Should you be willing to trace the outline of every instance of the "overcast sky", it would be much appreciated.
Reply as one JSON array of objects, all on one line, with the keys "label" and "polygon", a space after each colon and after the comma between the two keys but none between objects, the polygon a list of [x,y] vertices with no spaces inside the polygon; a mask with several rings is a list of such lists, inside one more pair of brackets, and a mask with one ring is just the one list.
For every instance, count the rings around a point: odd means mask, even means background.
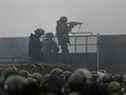
[{"label": "overcast sky", "polygon": [[0,36],[4,37],[11,36],[28,36],[32,32],[38,27],[44,28],[47,32],[55,32],[56,20],[58,20],[60,16],[67,16],[69,20],[79,21],[83,22],[85,26],[84,27],[83,25],[81,30],[87,30],[93,32],[94,34],[98,33],[109,34],[111,33],[116,34],[126,34],[126,1],[124,0],[0,0]]}]

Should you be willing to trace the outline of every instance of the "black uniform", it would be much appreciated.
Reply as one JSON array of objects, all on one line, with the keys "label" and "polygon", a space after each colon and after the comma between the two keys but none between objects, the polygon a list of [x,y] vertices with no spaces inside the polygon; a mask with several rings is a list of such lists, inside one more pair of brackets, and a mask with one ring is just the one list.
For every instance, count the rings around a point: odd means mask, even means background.
[{"label": "black uniform", "polygon": [[63,23],[59,21],[57,21],[56,31],[56,35],[58,40],[58,44],[61,46],[62,52],[63,53],[69,53],[68,46],[69,42],[70,44],[69,35],[70,30],[71,32],[72,27],[68,26],[67,23]]},{"label": "black uniform", "polygon": [[37,35],[30,34],[32,35],[28,38],[30,39],[29,42],[29,56],[33,58],[35,60],[40,60],[41,54],[41,43],[39,37],[35,36]]},{"label": "black uniform", "polygon": [[[54,61],[55,63],[55,61],[57,57],[56,57],[59,50],[59,49],[56,42],[52,39],[53,38],[48,37],[47,38],[43,40],[41,44],[42,44],[42,49],[41,50],[44,57],[45,61],[53,63]],[[50,33],[49,32],[46,36],[48,36],[48,34],[49,34],[50,37],[50,34],[53,35]]]}]

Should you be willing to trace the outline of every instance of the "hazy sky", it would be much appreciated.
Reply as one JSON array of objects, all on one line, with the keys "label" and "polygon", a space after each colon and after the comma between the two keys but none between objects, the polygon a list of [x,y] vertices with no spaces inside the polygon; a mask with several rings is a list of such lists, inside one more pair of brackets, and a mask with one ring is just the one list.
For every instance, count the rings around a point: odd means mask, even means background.
[{"label": "hazy sky", "polygon": [[0,36],[27,36],[32,32],[38,27],[44,28],[47,32],[55,32],[56,20],[58,20],[60,16],[66,16],[70,19],[68,20],[80,21],[84,22],[84,26],[82,27],[84,31],[88,29],[88,31],[90,31],[94,33],[101,33],[108,34],[112,33],[117,34],[117,33],[122,34],[126,34],[126,1],[124,0],[0,0]]}]

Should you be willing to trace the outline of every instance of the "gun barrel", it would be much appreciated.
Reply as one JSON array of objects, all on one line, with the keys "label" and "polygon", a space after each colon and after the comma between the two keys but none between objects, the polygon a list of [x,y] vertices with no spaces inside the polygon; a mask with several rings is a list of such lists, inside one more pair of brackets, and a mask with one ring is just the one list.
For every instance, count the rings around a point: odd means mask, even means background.
[{"label": "gun barrel", "polygon": [[79,25],[80,23],[80,25],[84,23],[80,22],[68,22],[68,24],[73,25]]}]

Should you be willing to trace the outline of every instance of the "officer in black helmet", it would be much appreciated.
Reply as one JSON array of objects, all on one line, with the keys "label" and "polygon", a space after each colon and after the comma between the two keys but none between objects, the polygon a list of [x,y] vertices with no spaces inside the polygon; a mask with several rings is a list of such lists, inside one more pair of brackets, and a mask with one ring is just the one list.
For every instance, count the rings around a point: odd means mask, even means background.
[{"label": "officer in black helmet", "polygon": [[44,58],[46,62],[51,62],[51,63],[55,62],[56,57],[59,50],[59,49],[56,42],[55,42],[53,38],[54,38],[54,37],[53,33],[49,32],[51,33],[46,33],[45,36],[45,38],[42,42],[42,49],[41,50],[43,54]]},{"label": "officer in black helmet", "polygon": [[70,44],[69,33],[71,32],[72,34],[71,30],[72,32],[72,28],[76,27],[75,26],[83,24],[84,23],[74,21],[68,22],[68,18],[64,16],[60,17],[60,18],[57,22],[56,30],[56,34],[58,41],[58,43],[61,47],[63,55],[64,54],[68,54],[69,52],[68,48],[68,44]]},{"label": "officer in black helmet", "polygon": [[56,31],[56,35],[58,40],[58,43],[61,47],[63,55],[64,54],[68,54],[69,52],[68,47],[69,42],[70,44],[69,37],[69,32],[71,32],[72,26],[67,24],[67,20],[68,21],[67,17],[63,16],[57,21]]},{"label": "officer in black helmet", "polygon": [[29,38],[29,56],[32,57],[33,60],[36,61],[40,61],[41,59],[41,46],[40,37],[45,34],[44,33],[45,31],[41,28],[39,28],[35,30],[33,35],[32,33]]}]

